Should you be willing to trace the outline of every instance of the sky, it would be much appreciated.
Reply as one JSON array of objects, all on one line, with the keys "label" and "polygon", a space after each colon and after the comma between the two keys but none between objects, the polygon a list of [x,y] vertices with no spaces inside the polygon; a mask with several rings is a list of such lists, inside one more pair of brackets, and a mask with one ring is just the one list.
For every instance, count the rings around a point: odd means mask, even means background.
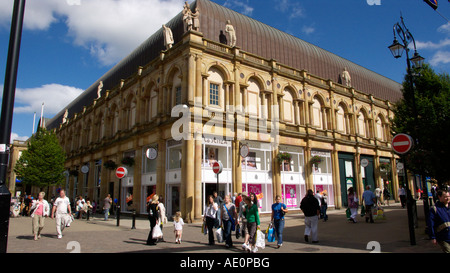
[{"label": "sky", "polygon": [[[51,118],[72,101],[123,58],[130,53],[168,21],[181,11],[185,0],[27,0],[25,10],[14,110],[11,140],[27,140],[35,130],[44,103],[44,117]],[[400,83],[406,72],[406,57],[394,59],[387,47],[393,43],[393,26],[403,16],[405,23],[415,39],[418,52],[437,73],[450,73],[450,2],[440,0],[437,12],[421,0],[211,0],[306,41]],[[2,96],[9,40],[13,0],[0,0],[0,87]]]}]

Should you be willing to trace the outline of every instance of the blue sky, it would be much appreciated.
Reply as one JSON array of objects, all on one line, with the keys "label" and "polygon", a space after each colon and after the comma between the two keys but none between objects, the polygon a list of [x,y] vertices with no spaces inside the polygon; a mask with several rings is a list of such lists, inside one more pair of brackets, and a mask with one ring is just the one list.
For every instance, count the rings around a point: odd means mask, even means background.
[{"label": "blue sky", "polygon": [[[31,136],[34,112],[36,112],[36,123],[40,115],[42,103],[44,103],[44,116],[50,118],[62,109],[105,73],[116,63],[126,56],[159,28],[182,10],[185,0],[27,0],[19,68],[12,133],[12,139],[24,139]],[[444,18],[450,18],[450,3],[446,1],[439,1],[439,14],[421,0],[280,0],[211,0],[311,43],[394,80],[398,82],[402,82],[406,68],[406,58],[394,59],[387,48],[393,41],[392,26],[403,16],[407,26],[415,37],[419,52],[438,73],[450,72],[450,23]],[[0,5],[0,85],[2,93],[6,65],[13,0],[1,0]]]}]

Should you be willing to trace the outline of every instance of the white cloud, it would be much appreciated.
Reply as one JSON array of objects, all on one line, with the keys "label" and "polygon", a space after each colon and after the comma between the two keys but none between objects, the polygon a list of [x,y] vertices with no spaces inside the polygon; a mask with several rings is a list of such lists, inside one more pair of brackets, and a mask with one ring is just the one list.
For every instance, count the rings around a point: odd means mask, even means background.
[{"label": "white cloud", "polygon": [[280,1],[276,1],[275,8],[275,9],[280,11],[284,13],[288,13],[289,15],[289,19],[294,19],[299,18],[304,16],[304,10],[300,5],[298,1],[286,0],[282,0]]},{"label": "white cloud", "polygon": [[57,84],[47,84],[40,87],[23,89],[16,89],[14,113],[32,113],[36,112],[39,116],[44,102],[44,116],[52,116],[60,111],[81,94],[83,90],[74,87]]},{"label": "white cloud", "polygon": [[12,132],[10,138],[10,143],[13,143],[14,140],[25,141],[29,139],[29,136],[20,136],[16,133]]},{"label": "white cloud", "polygon": [[249,1],[248,0],[244,1],[234,0],[226,0],[223,6],[227,7],[247,16],[251,16],[254,10],[254,8],[253,7],[249,5]]},{"label": "white cloud", "polygon": [[426,42],[416,41],[416,46],[418,50],[423,49],[428,49],[432,50],[439,49],[446,47],[450,45],[450,38],[445,38],[447,39],[442,40],[437,43],[436,43],[429,41]]},{"label": "white cloud", "polygon": [[448,51],[439,51],[435,53],[432,58],[429,62],[431,65],[436,66],[440,64],[449,64],[450,62],[450,52]]},{"label": "white cloud", "polygon": [[302,32],[308,35],[313,33],[315,32],[315,28],[311,26],[303,26],[302,28]]},{"label": "white cloud", "polygon": [[[122,59],[160,28],[162,24],[167,22],[182,10],[184,0],[64,0],[41,0],[37,1],[28,1],[25,8],[24,30],[47,30],[53,23],[64,23],[68,29],[68,35],[72,38],[75,45],[84,47],[88,50],[105,65],[111,65]],[[11,19],[13,1],[0,1],[0,26],[9,26]]]}]

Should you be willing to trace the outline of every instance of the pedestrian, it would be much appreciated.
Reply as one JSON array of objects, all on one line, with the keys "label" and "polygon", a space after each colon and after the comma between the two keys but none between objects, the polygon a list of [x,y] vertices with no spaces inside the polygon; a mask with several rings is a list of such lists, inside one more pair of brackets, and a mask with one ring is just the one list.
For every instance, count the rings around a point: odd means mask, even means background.
[{"label": "pedestrian", "polygon": [[273,205],[272,203],[272,208],[271,223],[273,223],[273,225],[277,238],[277,248],[281,247],[283,242],[282,238],[282,234],[284,229],[285,223],[285,214],[289,211],[284,203],[281,203],[281,198],[278,194],[275,199],[275,203]]},{"label": "pedestrian", "polygon": [[384,199],[387,203],[387,204],[389,207],[390,193],[387,187],[385,187],[383,191],[383,195]]},{"label": "pedestrian", "polygon": [[[158,220],[160,225],[161,231],[162,232],[164,224],[167,224],[167,219],[166,212],[164,204],[164,200],[162,196],[159,196],[159,202],[158,206],[159,214],[159,220]],[[157,241],[164,242],[165,242],[164,238],[162,237]]]},{"label": "pedestrian", "polygon": [[241,194],[242,200],[239,204],[239,221],[240,229],[243,239],[244,237],[244,242],[242,246],[243,249],[245,250],[250,247],[248,246],[249,236],[248,229],[247,220],[244,213],[243,213],[245,209],[246,203],[244,199],[248,197],[246,192],[245,192]]},{"label": "pedestrian", "polygon": [[[218,207],[221,208],[223,204],[223,199],[222,197],[218,195],[217,191],[215,191],[213,192],[214,202],[218,204]],[[221,227],[221,209],[220,209],[217,211],[215,227],[218,228],[220,225]]]},{"label": "pedestrian", "polygon": [[70,223],[72,219],[70,201],[68,197],[66,197],[64,188],[60,190],[60,195],[55,201],[53,206],[51,218],[55,218],[55,211],[56,213],[56,224],[57,238],[60,239],[62,238],[62,232],[66,226],[70,226]]},{"label": "pedestrian", "polygon": [[402,208],[404,208],[406,204],[406,192],[404,188],[403,189],[403,185],[399,185],[399,188],[398,193],[401,203]]},{"label": "pedestrian", "polygon": [[40,192],[37,200],[34,200],[31,207],[32,227],[34,238],[34,240],[38,240],[41,236],[41,232],[44,227],[45,221],[44,222],[45,217],[48,217],[50,213],[50,208],[48,202],[44,199],[45,195],[45,192]]},{"label": "pedestrian", "polygon": [[221,215],[222,215],[221,219],[222,221],[224,238],[226,247],[229,248],[233,245],[231,233],[235,230],[235,225],[239,223],[238,222],[236,210],[235,205],[231,202],[231,198],[228,194],[225,197],[224,203],[221,208]]},{"label": "pedestrian", "polygon": [[304,198],[301,200],[300,208],[303,212],[305,216],[305,229],[304,236],[305,242],[309,242],[309,236],[313,237],[312,238],[312,243],[318,243],[318,220],[320,213],[320,208],[319,201],[314,196],[313,192],[310,188]]},{"label": "pedestrian", "polygon": [[76,217],[77,219],[81,219],[82,217],[82,215],[84,211],[83,209],[85,204],[85,201],[81,195],[80,194],[78,201],[77,199],[76,208]]},{"label": "pedestrian", "polygon": [[322,197],[320,201],[320,203],[321,217],[322,217],[324,222],[326,222],[328,220],[327,209],[327,196],[326,192],[323,192]]},{"label": "pedestrian", "polygon": [[382,191],[378,186],[375,190],[376,202],[376,206],[381,206],[381,197]]},{"label": "pedestrian", "polygon": [[207,203],[205,207],[204,215],[203,220],[206,225],[208,232],[208,245],[213,245],[215,244],[214,239],[214,234],[213,229],[215,225],[215,222],[217,214],[218,207],[217,203],[214,202],[214,199],[212,195],[209,195],[207,199]]},{"label": "pedestrian", "polygon": [[437,190],[436,194],[437,200],[435,206],[430,209],[429,217],[428,222],[430,237],[434,244],[438,244],[441,248],[444,253],[450,253],[450,217],[449,200],[450,196],[447,190]]},{"label": "pedestrian", "polygon": [[372,208],[376,201],[376,197],[374,193],[370,190],[370,185],[368,185],[362,196],[363,201],[365,206],[365,218],[366,222],[367,222],[374,223],[373,218]]},{"label": "pedestrian", "polygon": [[242,193],[238,193],[236,198],[234,202],[235,205],[237,210],[237,213],[239,213],[240,206],[239,205],[242,201]]},{"label": "pedestrian", "polygon": [[179,211],[177,211],[175,216],[174,219],[174,227],[175,239],[176,239],[175,243],[180,244],[181,244],[182,234],[182,233],[184,222],[181,216],[181,212]]},{"label": "pedestrian", "polygon": [[159,214],[158,206],[159,202],[159,196],[155,193],[152,198],[150,203],[147,204],[148,220],[149,218],[150,224],[150,231],[146,244],[149,245],[156,245],[157,240],[153,238],[153,231],[154,227],[158,224]]},{"label": "pedestrian", "polygon": [[350,210],[351,215],[349,220],[353,222],[354,223],[356,223],[356,217],[358,213],[358,208],[359,204],[358,203],[358,199],[355,192],[353,187],[350,187],[348,190],[348,207]]},{"label": "pedestrian", "polygon": [[111,207],[112,201],[111,196],[109,193],[106,198],[105,198],[103,202],[103,206],[104,220],[107,221],[108,221],[109,211]]},{"label": "pedestrian", "polygon": [[255,253],[259,250],[256,246],[256,234],[258,229],[260,229],[260,221],[258,208],[257,201],[256,202],[252,202],[252,198],[246,196],[245,195],[243,199],[246,205],[243,209],[243,213],[245,216],[247,220],[248,238],[248,244],[249,245],[244,248],[249,252]]}]

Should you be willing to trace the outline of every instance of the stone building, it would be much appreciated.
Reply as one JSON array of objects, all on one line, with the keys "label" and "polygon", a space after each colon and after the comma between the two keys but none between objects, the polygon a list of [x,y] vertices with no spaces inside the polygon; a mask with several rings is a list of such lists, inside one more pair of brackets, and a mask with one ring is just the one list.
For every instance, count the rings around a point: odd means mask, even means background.
[{"label": "stone building", "polygon": [[[197,0],[169,22],[163,22],[171,31],[173,43],[167,43],[162,28],[97,81],[80,96],[47,123],[48,128],[55,129],[62,145],[67,153],[66,167],[70,174],[67,179],[68,196],[82,195],[98,201],[103,199],[108,193],[120,200],[123,212],[134,209],[144,215],[147,198],[154,193],[163,196],[169,217],[179,210],[188,222],[202,217],[206,195],[212,194],[219,182],[219,194],[233,194],[237,192],[256,192],[262,212],[268,212],[275,196],[280,195],[289,208],[296,209],[307,189],[328,193],[328,206],[340,208],[346,205],[348,187],[353,186],[361,195],[365,184],[382,188],[386,186],[397,196],[398,180],[395,156],[390,145],[391,138],[389,120],[392,116],[392,103],[402,97],[400,84],[311,44],[243,15],[207,0]],[[125,165],[129,174],[119,183],[114,171],[114,165]],[[224,171],[218,177],[213,173],[212,164],[220,160]],[[195,12],[194,21],[184,21]],[[229,47],[230,36],[237,45]],[[228,21],[234,28],[229,31]],[[148,158],[147,151],[154,156]]]}]

